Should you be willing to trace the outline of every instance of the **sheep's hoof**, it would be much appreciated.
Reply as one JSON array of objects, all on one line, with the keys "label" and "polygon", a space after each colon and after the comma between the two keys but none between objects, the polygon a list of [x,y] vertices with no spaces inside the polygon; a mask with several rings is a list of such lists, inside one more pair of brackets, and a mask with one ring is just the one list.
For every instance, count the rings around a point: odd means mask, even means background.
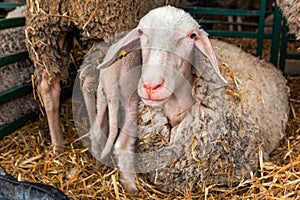
[{"label": "sheep's hoof", "polygon": [[57,156],[64,152],[65,150],[65,146],[61,145],[57,145],[53,144],[53,153]]},{"label": "sheep's hoof", "polygon": [[107,145],[106,145],[102,152],[101,156],[101,160],[103,160],[110,154],[111,150],[112,147]]},{"label": "sheep's hoof", "polygon": [[138,193],[138,190],[136,186],[134,175],[134,173],[122,173],[121,172],[120,177],[121,175],[120,180],[123,186],[128,193],[133,195]]},{"label": "sheep's hoof", "polygon": [[135,184],[133,185],[135,186],[131,185],[127,185],[123,183],[124,184],[122,184],[128,194],[134,195],[138,193],[139,190],[137,188]]}]

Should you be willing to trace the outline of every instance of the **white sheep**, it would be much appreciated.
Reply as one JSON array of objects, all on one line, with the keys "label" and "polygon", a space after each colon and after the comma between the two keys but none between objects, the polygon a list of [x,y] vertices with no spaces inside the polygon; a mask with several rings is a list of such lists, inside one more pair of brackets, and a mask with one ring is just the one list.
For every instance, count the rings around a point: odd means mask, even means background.
[{"label": "white sheep", "polygon": [[[143,70],[141,80],[139,74],[131,74],[131,77],[127,77],[127,81],[138,80],[143,85],[138,87],[138,81],[136,84],[140,96],[144,102],[150,105],[155,106],[163,104],[165,112],[172,126],[174,126],[179,123],[186,113],[187,109],[191,107],[194,101],[191,92],[190,85],[193,81],[192,68],[188,61],[194,44],[193,41],[196,41],[196,47],[208,57],[214,69],[221,79],[226,82],[220,74],[216,58],[213,52],[209,41],[205,32],[201,30],[197,31],[198,24],[193,22],[186,25],[195,27],[191,32],[185,33],[175,32],[171,33],[175,40],[183,39],[176,48],[177,49],[166,49],[177,54],[171,55],[171,60],[180,64],[182,69],[178,73],[171,65],[168,71],[160,66],[169,55],[154,48],[156,47],[168,48],[159,45],[155,39],[162,33],[161,37],[166,37],[166,35],[173,27],[167,27],[165,23],[166,33],[164,29],[143,29],[140,27],[158,27],[154,20],[157,19],[156,23],[159,23],[159,17],[165,18],[175,12],[179,12],[177,17],[187,17],[185,12],[172,7],[164,7],[164,8],[152,11],[141,19],[139,26],[129,33],[110,48],[102,64],[97,67],[101,69],[97,97],[97,115],[91,131],[92,152],[97,155],[101,145],[103,145],[103,138],[95,139],[100,136],[99,131],[105,115],[107,105],[108,105],[109,121],[109,131],[108,140],[102,153],[101,159],[109,153],[118,132],[117,115],[119,100],[124,98],[130,90],[128,84],[121,84],[117,85],[112,83],[119,83],[120,75],[135,66],[137,61],[130,60],[140,56],[137,54],[130,54],[120,61],[113,63],[117,58],[122,49],[134,50],[141,39],[141,44],[143,44],[143,38],[155,43],[149,43],[145,46],[142,46]],[[131,126],[131,117],[136,121],[129,113],[126,108],[129,108],[135,115],[137,108],[137,101],[130,101],[130,106],[124,106],[125,110],[125,123],[115,145],[119,168],[123,175],[121,180],[123,180],[124,186],[128,191],[132,191],[136,190],[132,173],[134,169],[132,154],[134,146],[135,136],[135,127],[126,128]],[[168,43],[161,43],[164,45],[170,43],[172,48],[175,41],[168,41]],[[170,80],[174,78],[178,81],[174,83],[165,80]],[[153,60],[152,57],[159,58],[159,60]],[[187,52],[183,52],[184,48],[187,48]],[[180,96],[182,101],[177,101]],[[125,102],[129,105],[129,99]],[[123,172],[130,172],[128,175]],[[164,12],[164,16],[159,16]],[[182,57],[188,60],[186,62]],[[119,99],[118,95],[122,96]],[[138,99],[134,96],[133,99]],[[162,85],[165,83],[169,85]]]},{"label": "white sheep", "polygon": [[[169,6],[153,9],[140,20],[139,25],[116,43],[110,47],[102,64],[97,67],[102,70],[113,63],[124,48],[129,49],[132,45],[136,50],[136,43],[140,44],[142,61],[142,70],[137,89],[143,104],[154,109],[152,114],[162,112],[159,116],[165,115],[158,119],[160,125],[159,130],[168,133],[163,127],[162,121],[171,124],[171,131],[165,148],[159,148],[157,152],[144,153],[148,150],[139,144],[137,149],[143,154],[135,154],[134,164],[130,158],[127,163],[119,163],[119,169],[128,172],[147,172],[156,170],[156,173],[149,173],[150,180],[155,182],[164,190],[177,188],[181,190],[187,189],[189,180],[192,180],[191,184],[206,178],[211,182],[218,175],[212,176],[222,167],[221,161],[231,162],[239,167],[233,168],[235,178],[241,178],[256,169],[257,155],[256,151],[264,143],[263,149],[266,156],[275,148],[283,134],[287,119],[288,108],[287,101],[287,90],[284,79],[277,70],[270,67],[262,68],[254,65],[262,65],[252,57],[249,58],[251,65],[243,65],[240,55],[247,57],[245,53],[231,55],[238,50],[230,46],[223,45],[223,49],[217,49],[218,55],[221,60],[224,55],[239,79],[232,75],[235,84],[227,77],[230,84],[224,87],[227,82],[221,75],[215,54],[207,35],[193,18],[182,10]],[[155,127],[155,123],[140,124],[139,138],[145,141],[148,146],[156,148],[156,144],[144,138],[143,131]],[[232,85],[241,91],[242,98],[236,93],[230,90]],[[220,176],[219,182],[225,183],[224,177]],[[220,165],[214,169],[209,168],[210,164],[214,166]],[[226,95],[226,90],[236,96]],[[169,166],[172,162],[171,168],[163,168]],[[127,156],[125,151],[123,160]],[[177,174],[183,174],[183,178]],[[275,96],[279,99],[276,102]]]},{"label": "white sheep", "polygon": [[[97,67],[100,69],[110,65],[115,60],[122,48],[127,48],[132,44],[140,41],[142,52],[143,68],[141,77],[139,80],[138,93],[145,104],[152,106],[164,105],[164,111],[168,117],[172,126],[174,126],[180,122],[185,113],[186,109],[190,108],[194,101],[190,90],[193,80],[191,61],[191,55],[194,47],[201,51],[209,60],[216,73],[224,83],[226,83],[219,70],[217,61],[206,32],[199,28],[199,24],[188,14],[182,10],[171,6],[166,6],[151,11],[141,19],[139,25],[110,48],[106,55],[102,64]],[[183,96],[186,98],[179,102],[177,98]],[[202,66],[195,66],[196,70]],[[135,49],[137,45],[132,45]]]}]

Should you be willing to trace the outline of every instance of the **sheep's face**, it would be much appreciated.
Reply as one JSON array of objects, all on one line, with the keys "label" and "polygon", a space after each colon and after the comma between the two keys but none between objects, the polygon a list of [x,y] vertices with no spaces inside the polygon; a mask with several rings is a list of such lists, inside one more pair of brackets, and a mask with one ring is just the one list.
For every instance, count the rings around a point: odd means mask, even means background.
[{"label": "sheep's face", "polygon": [[186,82],[190,83],[191,77],[191,53],[194,46],[195,39],[198,33],[197,31],[199,26],[188,14],[181,10],[170,7],[164,7],[164,8],[153,10],[141,19],[140,23],[136,30],[140,36],[140,41],[142,52],[142,58],[143,62],[142,73],[139,83],[138,92],[144,103],[153,106],[160,105],[167,101],[172,95],[176,95],[176,91],[180,90],[182,86],[186,85]]},{"label": "sheep's face", "polygon": [[[190,84],[192,81],[191,64],[192,57],[191,53],[194,47],[201,51],[210,61],[217,74],[226,82],[222,77],[218,68],[218,63],[206,33],[200,29],[198,23],[187,13],[182,10],[170,6],[166,6],[152,10],[140,20],[138,27],[134,29],[116,43],[112,45],[107,53],[103,63],[98,68],[100,69],[110,65],[117,57],[122,50],[131,51],[141,49],[142,53],[142,73],[139,81],[138,90],[139,95],[145,103],[151,106],[161,105],[169,99],[174,96],[182,102],[187,94],[181,91],[190,89]],[[196,69],[202,66],[193,64]]]},{"label": "sheep's face", "polygon": [[141,44],[143,64],[141,77],[139,83],[138,92],[144,103],[153,106],[161,105],[169,99],[172,95],[176,95],[176,91],[181,89],[182,86],[186,85],[186,82],[190,83],[192,73],[191,72],[191,66],[190,62],[191,54],[194,44],[194,40],[193,38],[195,33],[192,32],[186,35],[173,30],[156,28],[139,28],[138,30],[141,35]]}]

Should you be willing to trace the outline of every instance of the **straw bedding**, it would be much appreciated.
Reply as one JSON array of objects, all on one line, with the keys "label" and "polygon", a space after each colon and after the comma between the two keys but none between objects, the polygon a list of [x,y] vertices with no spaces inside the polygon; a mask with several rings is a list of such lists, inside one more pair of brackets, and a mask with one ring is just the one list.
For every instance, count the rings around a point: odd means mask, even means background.
[{"label": "straw bedding", "polygon": [[[45,116],[36,121],[29,124],[11,134],[0,141],[0,164],[12,175],[19,180],[23,180],[37,182],[52,185],[60,189],[64,192],[72,199],[119,199],[128,197],[119,183],[117,171],[118,170],[97,165],[95,161],[85,147],[78,138],[76,130],[74,126],[72,116],[71,99],[68,99],[61,107],[62,128],[65,134],[67,148],[66,152],[58,156],[53,155],[49,146],[51,143],[48,134],[47,121]],[[273,152],[270,162],[266,162],[260,163],[259,172],[259,176],[241,180],[238,184],[227,187],[212,185],[205,187],[201,187],[195,192],[187,191],[183,193],[178,192],[168,193],[163,192],[158,188],[137,178],[140,193],[133,199],[189,199],[196,198],[219,199],[264,199],[274,197],[274,199],[279,198],[295,199],[299,198],[300,176],[300,147],[300,104],[299,93],[300,77],[290,77],[287,82],[291,89],[290,106],[294,112],[291,112],[286,135],[282,141],[280,146]]]},{"label": "straw bedding", "polygon": [[[196,198],[209,199],[240,199],[299,198],[300,176],[299,167],[300,169],[300,139],[299,135],[300,131],[300,104],[299,93],[300,77],[292,77],[287,80],[291,90],[290,105],[291,111],[285,137],[282,139],[281,144],[272,154],[269,162],[263,162],[261,155],[258,164],[258,176],[240,180],[234,184],[226,186],[221,186],[212,183],[208,185],[203,184],[199,181],[192,181],[193,186],[197,186],[197,190],[193,190],[192,186],[184,191],[173,191],[169,193],[164,192],[161,188],[153,185],[149,182],[137,177],[137,182],[140,193],[135,196],[128,196],[118,181],[118,173],[116,169],[106,167],[96,162],[87,149],[78,138],[77,128],[74,126],[74,122],[72,114],[72,100],[68,99],[61,107],[60,116],[62,120],[61,126],[65,139],[66,151],[57,157],[52,153],[50,137],[49,138],[46,116],[41,116],[40,119],[27,125],[0,141],[0,165],[4,167],[6,171],[19,180],[36,182],[48,184],[57,187],[67,194],[70,199],[122,199],[126,198],[141,199],[192,199]],[[164,131],[167,137],[168,130],[167,127]]]},{"label": "straw bedding", "polygon": [[[77,129],[74,125],[72,113],[71,98],[61,105],[60,115],[62,120],[61,126],[66,140],[65,142],[67,147],[66,152],[58,156],[53,155],[51,150],[46,117],[41,115],[40,119],[27,125],[0,141],[0,164],[12,175],[20,180],[30,181],[48,184],[57,187],[67,194],[72,199],[119,199],[129,197],[124,190],[118,181],[118,174],[116,169],[106,167],[97,163],[90,154],[87,149],[78,138]],[[291,95],[289,99],[291,111],[285,136],[281,141],[280,145],[271,155],[269,162],[259,161],[258,172],[258,176],[240,180],[235,184],[227,186],[219,186],[215,184],[205,185],[200,182],[193,183],[199,188],[192,192],[192,188],[183,192],[175,191],[168,193],[162,191],[160,187],[155,186],[137,177],[138,188],[141,192],[131,198],[136,199],[190,199],[194,198],[221,199],[240,199],[291,198],[295,199],[299,198],[300,174],[299,170],[300,166],[300,103],[299,94],[300,77],[288,77],[288,84],[291,90]]]}]

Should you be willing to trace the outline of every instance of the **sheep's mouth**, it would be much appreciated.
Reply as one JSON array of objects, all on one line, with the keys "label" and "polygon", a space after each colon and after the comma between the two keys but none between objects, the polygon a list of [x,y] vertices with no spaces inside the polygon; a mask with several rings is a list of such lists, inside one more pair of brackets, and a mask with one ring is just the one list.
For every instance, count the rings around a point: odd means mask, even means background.
[{"label": "sheep's mouth", "polygon": [[152,106],[159,106],[163,104],[167,101],[168,98],[160,99],[143,98],[142,97],[142,101],[147,105]]}]

